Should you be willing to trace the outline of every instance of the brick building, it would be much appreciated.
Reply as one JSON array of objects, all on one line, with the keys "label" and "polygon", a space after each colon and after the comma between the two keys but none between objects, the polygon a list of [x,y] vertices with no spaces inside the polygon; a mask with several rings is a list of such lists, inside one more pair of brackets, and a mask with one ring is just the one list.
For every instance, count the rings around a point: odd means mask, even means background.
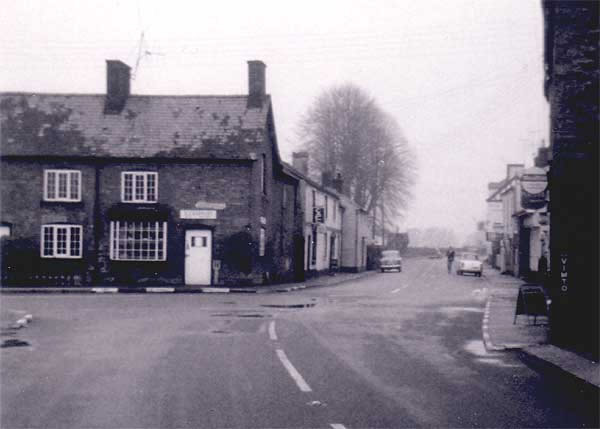
[{"label": "brick building", "polygon": [[542,0],[545,26],[545,67],[546,71],[545,92],[550,105],[550,121],[551,155],[549,176],[550,204],[551,290],[552,294],[551,335],[553,342],[590,354],[597,359],[599,355],[599,275],[598,264],[599,212],[598,208],[599,188],[598,166],[599,120],[598,102],[600,93],[599,84],[599,12],[600,4],[596,1],[552,1]]},{"label": "brick building", "polygon": [[1,137],[0,143],[1,167],[2,276],[3,284],[68,284],[72,285],[147,284],[195,285],[260,283],[291,280],[301,276],[302,265],[294,260],[303,257],[296,242],[302,233],[295,230],[295,217],[301,215],[298,200],[298,180],[284,173],[278,152],[271,99],[266,93],[264,62],[248,61],[249,94],[233,96],[150,96],[130,94],[130,68],[121,61],[107,61],[107,93],[100,95],[0,93]]}]

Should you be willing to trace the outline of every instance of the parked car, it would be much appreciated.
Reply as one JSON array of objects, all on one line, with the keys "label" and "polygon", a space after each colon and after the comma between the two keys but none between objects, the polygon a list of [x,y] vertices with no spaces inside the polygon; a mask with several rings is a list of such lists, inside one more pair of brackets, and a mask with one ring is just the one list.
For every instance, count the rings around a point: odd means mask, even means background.
[{"label": "parked car", "polygon": [[399,253],[399,251],[395,250],[385,250],[381,252],[380,263],[380,268],[381,272],[396,270],[400,273],[402,270],[402,259]]},{"label": "parked car", "polygon": [[462,275],[466,273],[471,273],[477,276],[481,277],[483,270],[483,262],[479,260],[479,256],[474,253],[463,253],[458,255],[457,262],[457,266],[456,271],[457,275]]}]

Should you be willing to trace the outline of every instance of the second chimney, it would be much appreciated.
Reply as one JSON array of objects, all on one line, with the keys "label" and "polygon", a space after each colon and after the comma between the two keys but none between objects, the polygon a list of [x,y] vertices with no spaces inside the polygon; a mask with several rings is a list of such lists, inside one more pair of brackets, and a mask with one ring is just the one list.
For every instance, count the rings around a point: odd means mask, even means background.
[{"label": "second chimney", "polygon": [[266,81],[265,72],[266,66],[261,60],[248,61],[248,84],[249,88],[248,99],[248,108],[261,108],[266,94]]},{"label": "second chimney", "polygon": [[105,106],[105,113],[110,114],[119,114],[123,109],[130,94],[130,67],[126,64],[118,60],[107,60],[107,90]]},{"label": "second chimney", "polygon": [[297,170],[307,176],[308,174],[308,165],[309,157],[308,152],[304,151],[299,152],[292,152],[292,166]]},{"label": "second chimney", "polygon": [[341,174],[342,173],[337,173],[335,177],[332,181],[332,184],[334,188],[337,192],[339,194],[343,194],[343,180]]}]

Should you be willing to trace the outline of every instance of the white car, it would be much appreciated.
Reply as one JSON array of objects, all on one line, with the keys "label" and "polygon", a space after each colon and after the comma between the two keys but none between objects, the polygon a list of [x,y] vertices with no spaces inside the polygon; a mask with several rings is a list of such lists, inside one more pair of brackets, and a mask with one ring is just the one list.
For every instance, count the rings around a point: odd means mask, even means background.
[{"label": "white car", "polygon": [[479,260],[479,256],[474,253],[463,253],[458,256],[457,261],[456,275],[462,275],[466,273],[471,273],[477,276],[481,277],[483,270],[483,262]]},{"label": "white car", "polygon": [[402,259],[400,256],[399,251],[395,250],[385,250],[381,252],[380,265],[380,269],[382,273],[389,270],[396,270],[401,273],[402,269]]}]

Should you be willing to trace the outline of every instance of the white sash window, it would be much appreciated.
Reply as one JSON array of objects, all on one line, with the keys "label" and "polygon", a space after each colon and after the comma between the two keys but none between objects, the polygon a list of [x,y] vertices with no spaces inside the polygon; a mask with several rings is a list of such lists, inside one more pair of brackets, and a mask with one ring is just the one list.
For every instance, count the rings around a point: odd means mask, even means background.
[{"label": "white sash window", "polygon": [[82,226],[78,225],[52,224],[54,225],[43,225],[41,235],[41,256],[44,258],[82,258]]},{"label": "white sash window", "polygon": [[158,173],[154,172],[121,172],[121,200],[124,202],[142,203],[149,202],[157,202]]},{"label": "white sash window", "polygon": [[55,201],[76,202],[81,201],[81,171],[77,170],[44,170],[44,201]]}]

